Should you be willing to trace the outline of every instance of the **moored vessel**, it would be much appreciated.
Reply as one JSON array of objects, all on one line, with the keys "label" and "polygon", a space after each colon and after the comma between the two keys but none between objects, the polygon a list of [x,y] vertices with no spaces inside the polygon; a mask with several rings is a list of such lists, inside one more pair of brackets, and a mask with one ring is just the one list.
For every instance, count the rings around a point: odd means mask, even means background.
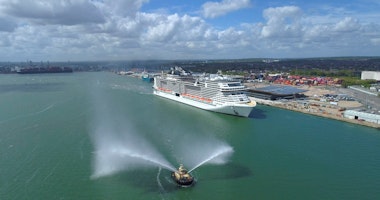
[{"label": "moored vessel", "polygon": [[73,69],[69,67],[32,67],[30,68],[26,68],[18,69],[17,72],[19,74],[33,74],[50,73],[72,73],[73,71]]},{"label": "moored vessel", "polygon": [[144,70],[142,73],[141,79],[146,82],[153,82],[154,78],[153,80],[152,74],[151,76],[149,73]]},{"label": "moored vessel", "polygon": [[202,109],[226,114],[244,117],[248,117],[256,105],[256,102],[250,100],[246,93],[246,88],[240,81],[218,76],[213,78],[204,76],[203,77],[185,76],[169,74],[161,74],[163,75],[154,77],[153,93],[156,95]]}]

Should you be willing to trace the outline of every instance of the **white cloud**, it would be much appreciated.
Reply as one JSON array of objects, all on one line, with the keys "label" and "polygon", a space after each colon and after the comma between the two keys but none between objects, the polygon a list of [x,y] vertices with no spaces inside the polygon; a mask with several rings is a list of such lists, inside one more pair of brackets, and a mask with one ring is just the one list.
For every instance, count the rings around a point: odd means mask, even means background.
[{"label": "white cloud", "polygon": [[0,18],[0,32],[10,32],[14,31],[14,30],[17,26],[16,22],[13,20],[7,18],[1,17]]},{"label": "white cloud", "polygon": [[210,28],[201,18],[188,16],[189,15],[179,16],[177,13],[172,15],[156,15],[153,19],[146,28],[146,31],[142,33],[141,37],[141,41],[145,44],[152,43],[163,43],[165,44],[169,42],[191,41],[198,40],[204,40],[204,36],[207,35],[210,39],[210,33],[213,32],[209,30]]},{"label": "white cloud", "polygon": [[360,25],[358,21],[359,20],[354,19],[351,17],[347,17],[337,23],[334,28],[335,31],[342,32],[349,32],[358,31],[360,29]]},{"label": "white cloud", "polygon": [[292,6],[287,6],[283,7],[269,8],[263,11],[263,15],[267,22],[262,29],[261,36],[265,38],[280,37],[295,37],[300,35],[302,30],[299,23],[302,16],[301,8]]},{"label": "white cloud", "polygon": [[[89,1],[81,0],[75,1],[37,1],[25,0],[23,6],[16,0],[0,0],[0,60],[88,60],[129,59],[201,59],[263,57],[295,57],[328,55],[337,56],[348,52],[352,55],[377,55],[380,50],[379,40],[380,36],[380,26],[378,22],[366,21],[363,14],[359,16],[322,15],[315,11],[311,14],[295,6],[274,7],[263,10],[263,16],[264,20],[256,23],[247,23],[227,28],[216,28],[201,16],[193,16],[186,14],[154,12],[142,12],[141,8],[148,0],[128,1],[117,0]],[[221,7],[233,1],[223,1],[217,4]],[[225,13],[231,11],[225,8],[218,13]],[[372,18],[376,14],[368,13]],[[240,1],[242,6],[247,1]],[[15,13],[15,9],[19,9],[19,13]],[[79,8],[81,14],[76,13]]]},{"label": "white cloud", "polygon": [[378,46],[380,46],[380,38],[372,38],[371,41],[372,44]]},{"label": "white cloud", "polygon": [[148,0],[103,0],[105,1],[98,2],[94,2],[98,7],[112,16],[115,15],[125,17],[134,17],[140,10],[143,4],[147,3],[150,1]]},{"label": "white cloud", "polygon": [[[360,55],[377,55],[376,52],[380,50],[380,46],[376,46],[376,38],[379,38],[379,34],[380,28],[378,24],[374,25],[373,23],[369,24],[363,23],[352,16],[350,17],[318,15],[307,15],[299,7],[291,6],[283,6],[285,7],[269,8],[263,11],[263,17],[267,20],[255,29],[252,29],[253,37],[257,37],[261,40],[256,40],[261,51],[276,56],[283,57],[292,56],[296,57],[305,56],[313,56]],[[257,30],[261,30],[258,35]]]},{"label": "white cloud", "polygon": [[207,2],[202,5],[202,12],[204,17],[207,18],[215,18],[240,9],[249,7],[250,5],[250,0],[224,0],[220,2]]},{"label": "white cloud", "polygon": [[38,0],[10,0],[12,1],[4,0],[0,0],[0,8],[1,12],[9,15],[15,17],[27,20],[28,21],[37,23],[42,24],[53,24],[72,25],[86,23],[100,23],[104,22],[103,16],[99,10],[91,3],[85,0],[70,0],[60,1]]}]

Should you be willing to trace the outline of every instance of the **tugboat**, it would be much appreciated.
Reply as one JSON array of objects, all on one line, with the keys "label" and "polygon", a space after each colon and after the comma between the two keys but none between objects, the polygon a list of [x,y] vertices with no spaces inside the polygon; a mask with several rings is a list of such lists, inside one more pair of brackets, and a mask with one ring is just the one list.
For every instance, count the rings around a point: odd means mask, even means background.
[{"label": "tugboat", "polygon": [[193,185],[194,179],[183,166],[181,163],[180,166],[178,169],[179,170],[172,173],[172,177],[176,182],[179,185],[185,187]]}]

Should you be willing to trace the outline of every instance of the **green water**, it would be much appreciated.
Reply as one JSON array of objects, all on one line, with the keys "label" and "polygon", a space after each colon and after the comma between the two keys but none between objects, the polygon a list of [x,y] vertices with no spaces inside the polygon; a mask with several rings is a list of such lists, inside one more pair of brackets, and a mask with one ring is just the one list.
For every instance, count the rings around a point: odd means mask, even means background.
[{"label": "green water", "polygon": [[[251,118],[242,118],[208,112],[157,97],[152,95],[151,85],[138,79],[106,73],[75,73],[54,75],[0,75],[0,199],[213,199],[380,199],[380,131],[374,129],[259,105],[255,109]],[[138,137],[151,145],[159,155],[176,167],[189,158],[202,157],[221,143],[229,145],[234,151],[227,163],[220,165],[203,165],[192,172],[198,181],[192,188],[178,188],[170,178],[170,171],[156,167],[127,168],[111,175],[98,178],[91,178],[96,167],[94,160],[97,154],[97,135],[122,135]],[[133,140],[135,148],[146,148],[137,140]],[[185,153],[178,149],[188,149]]]}]

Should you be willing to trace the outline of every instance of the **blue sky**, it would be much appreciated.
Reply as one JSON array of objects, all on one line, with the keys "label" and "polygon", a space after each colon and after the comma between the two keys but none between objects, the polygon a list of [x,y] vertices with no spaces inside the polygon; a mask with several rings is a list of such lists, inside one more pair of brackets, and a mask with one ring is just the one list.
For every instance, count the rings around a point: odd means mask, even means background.
[{"label": "blue sky", "polygon": [[0,0],[0,61],[65,61],[108,60],[185,59],[268,58],[292,58],[348,56],[380,56],[380,0],[342,0],[334,1],[320,0],[300,1],[220,0],[205,1],[197,0],[188,1],[148,0]]}]

